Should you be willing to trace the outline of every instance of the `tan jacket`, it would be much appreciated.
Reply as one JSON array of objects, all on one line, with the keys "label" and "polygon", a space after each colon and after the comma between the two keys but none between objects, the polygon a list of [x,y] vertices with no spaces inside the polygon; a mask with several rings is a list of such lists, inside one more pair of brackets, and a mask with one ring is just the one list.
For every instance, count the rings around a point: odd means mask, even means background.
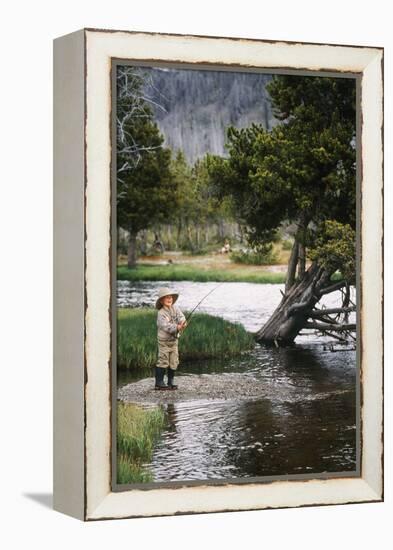
[{"label": "tan jacket", "polygon": [[157,336],[159,340],[164,340],[173,341],[177,339],[177,324],[185,320],[185,316],[177,306],[174,305],[169,308],[164,306],[158,311],[157,320],[157,325],[158,331]]}]

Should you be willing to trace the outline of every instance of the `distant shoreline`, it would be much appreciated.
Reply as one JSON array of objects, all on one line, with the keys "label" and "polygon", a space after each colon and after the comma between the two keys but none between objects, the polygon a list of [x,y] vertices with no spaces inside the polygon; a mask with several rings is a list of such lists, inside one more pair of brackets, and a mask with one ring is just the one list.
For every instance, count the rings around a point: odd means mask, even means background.
[{"label": "distant shoreline", "polygon": [[242,266],[228,269],[224,268],[219,269],[215,267],[205,266],[202,267],[194,264],[184,264],[170,264],[166,265],[140,264],[131,269],[123,265],[117,266],[117,279],[131,281],[183,281],[206,282],[247,282],[261,284],[284,284],[286,277],[286,270],[277,272],[267,269],[271,266],[266,266],[255,268],[255,266]]}]

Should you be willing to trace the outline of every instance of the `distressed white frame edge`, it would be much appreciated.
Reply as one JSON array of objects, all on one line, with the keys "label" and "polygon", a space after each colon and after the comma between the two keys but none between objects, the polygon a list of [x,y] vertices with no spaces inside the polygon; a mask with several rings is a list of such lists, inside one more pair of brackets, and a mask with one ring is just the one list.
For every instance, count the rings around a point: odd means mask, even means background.
[{"label": "distressed white frame edge", "polygon": [[84,316],[85,299],[84,259],[85,249],[84,235],[85,105],[85,79],[84,52],[85,34],[83,30],[54,40],[54,101],[53,105],[54,125],[54,170],[53,211],[54,217],[53,250],[54,261],[53,312],[53,427],[53,505],[56,510],[85,520],[85,477],[84,390]]},{"label": "distressed white frame edge", "polygon": [[[87,381],[85,389],[86,429],[86,502],[85,519],[96,519],[253,509],[381,500],[383,492],[382,469],[383,444],[382,439],[382,300],[383,294],[381,273],[382,261],[382,134],[383,114],[382,67],[383,51],[379,48],[293,44],[232,39],[86,30],[86,115],[86,289],[85,342]],[[110,275],[109,268],[110,240],[110,121],[111,98],[110,76],[111,58],[162,60],[201,63],[205,61],[221,64],[234,64],[258,67],[362,72],[362,226],[362,255],[361,274],[363,286],[363,314],[368,321],[362,325],[363,429],[362,478],[297,481],[281,481],[264,484],[228,485],[221,487],[198,486],[190,488],[139,490],[111,493],[110,438],[110,398],[111,384],[109,372],[110,350]]]}]

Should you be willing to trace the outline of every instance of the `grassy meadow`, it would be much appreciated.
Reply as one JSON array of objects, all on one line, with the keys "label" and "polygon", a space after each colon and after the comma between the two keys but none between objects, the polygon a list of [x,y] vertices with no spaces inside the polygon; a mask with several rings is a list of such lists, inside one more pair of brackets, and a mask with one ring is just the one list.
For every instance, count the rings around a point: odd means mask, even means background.
[{"label": "grassy meadow", "polygon": [[242,265],[236,269],[220,269],[212,267],[205,267],[189,264],[150,265],[139,263],[136,267],[131,269],[124,265],[118,265],[117,272],[117,279],[131,281],[183,281],[206,282],[243,282],[281,284],[285,282],[286,273],[267,271],[260,267]]}]

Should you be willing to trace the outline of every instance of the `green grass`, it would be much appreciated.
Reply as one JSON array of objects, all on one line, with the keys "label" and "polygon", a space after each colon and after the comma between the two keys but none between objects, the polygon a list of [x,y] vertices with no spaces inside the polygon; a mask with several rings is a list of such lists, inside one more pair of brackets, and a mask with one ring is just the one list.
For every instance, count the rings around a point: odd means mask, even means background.
[{"label": "green grass", "polygon": [[[179,348],[180,360],[189,359],[196,359],[233,356],[250,349],[254,346],[254,339],[244,328],[241,324],[229,322],[221,318],[201,313],[195,313],[192,317],[189,326],[179,339]],[[118,367],[122,369],[130,369],[147,368],[155,366],[157,355],[157,328],[156,323],[157,311],[149,308],[139,308],[127,309],[118,309],[118,340],[117,345]]]},{"label": "green grass", "polygon": [[343,280],[343,277],[340,271],[336,271],[332,276],[331,279],[332,283],[337,282]]},{"label": "green grass", "polygon": [[241,352],[252,349],[255,344],[253,336],[245,330],[243,326],[239,323],[232,323],[219,317],[212,316],[204,313],[194,314],[191,319],[189,327],[185,330],[179,341],[179,351],[181,358],[186,359],[215,358],[213,357],[228,357],[240,354]]},{"label": "green grass", "polygon": [[142,308],[125,309],[121,308],[118,312],[117,351],[117,363],[119,368],[127,369],[142,368],[148,368],[155,365],[157,354],[157,329],[156,325],[157,311],[152,309]]},{"label": "green grass", "polygon": [[152,409],[146,410],[133,404],[118,402],[117,411],[117,482],[121,484],[136,483],[144,483],[154,481],[151,472],[147,471],[143,464],[151,460],[154,445],[161,433],[166,421],[165,414],[161,408],[157,407]]},{"label": "green grass", "polygon": [[118,280],[138,281],[180,281],[187,280],[197,282],[239,282],[266,283],[281,284],[285,282],[286,273],[276,273],[265,271],[261,271],[257,273],[242,268],[225,270],[213,269],[204,269],[191,265],[161,265],[155,266],[138,264],[135,268],[131,269],[126,266],[118,266],[117,271],[117,276]]},{"label": "green grass", "polygon": [[250,251],[252,252],[235,251],[229,254],[231,261],[242,264],[249,265],[254,265],[258,266],[278,264],[278,253],[273,249],[265,253]]}]

